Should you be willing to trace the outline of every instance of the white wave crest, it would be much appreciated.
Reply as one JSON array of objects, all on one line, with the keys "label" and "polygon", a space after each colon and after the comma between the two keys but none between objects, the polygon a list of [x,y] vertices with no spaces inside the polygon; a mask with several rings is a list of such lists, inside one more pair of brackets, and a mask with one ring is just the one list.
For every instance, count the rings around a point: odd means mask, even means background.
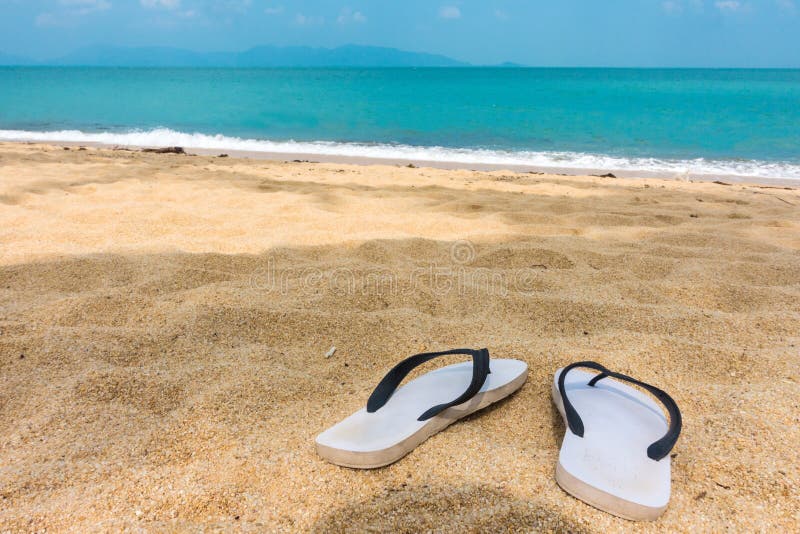
[{"label": "white wave crest", "polygon": [[145,131],[89,133],[76,130],[44,131],[0,130],[0,140],[11,141],[97,143],[102,144],[151,147],[180,146],[187,148],[229,150],[264,153],[295,154],[435,162],[457,164],[514,165],[543,168],[619,171],[637,171],[669,175],[715,175],[800,180],[800,163],[751,160],[713,160],[701,158],[691,159],[627,158],[575,152],[514,151],[379,144],[346,143],[322,141],[310,142],[260,140],[198,133],[186,133],[164,128]]}]

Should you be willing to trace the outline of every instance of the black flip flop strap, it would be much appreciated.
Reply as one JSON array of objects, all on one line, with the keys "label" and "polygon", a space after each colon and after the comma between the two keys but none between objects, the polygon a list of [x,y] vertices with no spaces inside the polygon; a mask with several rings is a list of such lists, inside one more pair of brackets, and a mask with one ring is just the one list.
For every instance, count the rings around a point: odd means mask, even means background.
[{"label": "black flip flop strap", "polygon": [[558,384],[559,390],[563,403],[569,428],[572,433],[580,437],[584,436],[584,426],[580,417],[567,397],[564,384],[566,375],[572,369],[578,367],[589,368],[599,371],[599,374],[593,377],[587,385],[594,387],[599,380],[607,377],[611,377],[632,383],[645,389],[658,399],[665,407],[669,415],[669,427],[667,433],[648,447],[647,452],[648,457],[656,461],[660,460],[668,455],[677,441],[682,427],[682,420],[680,411],[676,403],[667,393],[660,389],[625,375],[611,371],[596,362],[584,361],[571,364],[564,368],[559,377]]},{"label": "black flip flop strap", "polygon": [[489,350],[484,348],[479,350],[467,349],[456,349],[439,352],[422,353],[410,357],[398,364],[387,373],[377,386],[369,398],[367,404],[367,411],[373,413],[385,405],[405,377],[415,368],[437,357],[456,354],[473,356],[473,371],[471,383],[465,392],[451,402],[434,406],[422,414],[417,420],[424,421],[437,415],[448,408],[465,402],[477,394],[480,390],[490,372],[489,365]]}]

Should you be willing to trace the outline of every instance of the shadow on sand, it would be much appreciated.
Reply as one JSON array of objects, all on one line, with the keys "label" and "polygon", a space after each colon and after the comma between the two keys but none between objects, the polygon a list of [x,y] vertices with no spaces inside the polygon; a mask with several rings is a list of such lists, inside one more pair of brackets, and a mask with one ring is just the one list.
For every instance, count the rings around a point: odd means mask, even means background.
[{"label": "shadow on sand", "polygon": [[564,516],[559,510],[543,506],[535,502],[522,500],[507,493],[483,486],[469,485],[457,487],[422,485],[413,486],[404,484],[385,488],[383,492],[363,501],[351,503],[324,516],[313,527],[312,532],[440,532],[478,532],[551,531],[581,533],[592,532],[584,526]]}]

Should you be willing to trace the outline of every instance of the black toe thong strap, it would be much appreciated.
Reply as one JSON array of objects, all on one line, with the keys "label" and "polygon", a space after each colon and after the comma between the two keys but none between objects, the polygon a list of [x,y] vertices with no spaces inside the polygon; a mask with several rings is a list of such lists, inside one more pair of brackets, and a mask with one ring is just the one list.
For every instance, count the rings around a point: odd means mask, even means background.
[{"label": "black toe thong strap", "polygon": [[415,368],[439,356],[452,355],[468,355],[473,357],[473,370],[472,379],[468,388],[462,395],[450,402],[434,406],[422,414],[417,420],[424,421],[437,415],[448,408],[465,402],[477,394],[485,382],[490,371],[489,366],[490,359],[488,349],[484,348],[479,350],[467,349],[456,349],[439,352],[431,352],[414,355],[399,363],[387,373],[377,386],[369,398],[367,404],[367,411],[373,413],[385,405],[404,378]]},{"label": "black toe thong strap", "polygon": [[682,427],[682,420],[680,411],[676,403],[667,393],[660,389],[625,375],[611,371],[596,362],[588,361],[583,361],[571,364],[564,368],[560,374],[558,381],[559,392],[562,399],[569,428],[572,433],[580,437],[584,436],[584,427],[583,422],[566,395],[565,384],[566,374],[571,370],[578,367],[589,368],[600,372],[589,381],[588,385],[594,387],[597,382],[603,378],[610,377],[629,382],[641,387],[657,398],[665,407],[669,415],[669,427],[667,433],[648,447],[647,452],[648,457],[656,461],[660,460],[668,455],[677,441]]}]

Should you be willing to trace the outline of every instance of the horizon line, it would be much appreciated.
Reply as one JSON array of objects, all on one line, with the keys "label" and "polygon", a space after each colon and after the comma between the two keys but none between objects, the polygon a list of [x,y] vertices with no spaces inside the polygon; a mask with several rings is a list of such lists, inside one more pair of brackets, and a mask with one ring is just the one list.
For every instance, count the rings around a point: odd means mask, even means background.
[{"label": "horizon line", "polygon": [[525,69],[541,69],[624,70],[800,70],[800,66],[643,66],[639,65],[623,66],[597,65],[527,65],[514,63],[510,65],[498,64],[477,64],[430,66],[365,65],[328,65],[310,66],[306,65],[258,66],[193,65],[130,65],[62,64],[49,63],[43,61],[36,64],[28,64],[0,63],[0,68],[61,68],[66,69],[77,68],[118,69],[200,69],[253,70],[305,69],[309,70],[332,69],[426,69],[434,70],[455,69],[461,70],[476,69],[495,69],[502,70]]},{"label": "horizon line", "polygon": [[[176,46],[154,45],[135,45],[131,46],[96,43],[74,49],[61,55],[47,59],[38,59],[28,56],[0,51],[0,59],[3,55],[20,62],[0,63],[0,68],[6,67],[121,68],[148,68],[153,69],[168,68],[268,69],[381,68],[393,69],[412,68],[437,69],[502,68],[509,69],[518,68],[541,69],[613,69],[716,70],[799,70],[800,65],[743,66],[739,65],[701,65],[697,66],[675,65],[533,65],[507,60],[503,60],[493,63],[476,63],[454,58],[443,53],[426,51],[417,51],[381,45],[365,45],[350,43],[331,47],[303,45],[258,44],[237,50],[220,50],[204,51]],[[79,51],[104,47],[109,49],[132,50],[161,49],[185,52],[199,55],[232,54],[241,54],[260,48],[290,49],[295,48],[332,51],[348,47],[381,49],[389,51],[437,57],[460,64],[456,65],[353,65],[332,63],[328,65],[290,65],[266,66],[206,65],[167,64],[159,65],[139,65],[122,62],[118,64],[75,63],[69,64],[59,64],[60,61]]]}]

